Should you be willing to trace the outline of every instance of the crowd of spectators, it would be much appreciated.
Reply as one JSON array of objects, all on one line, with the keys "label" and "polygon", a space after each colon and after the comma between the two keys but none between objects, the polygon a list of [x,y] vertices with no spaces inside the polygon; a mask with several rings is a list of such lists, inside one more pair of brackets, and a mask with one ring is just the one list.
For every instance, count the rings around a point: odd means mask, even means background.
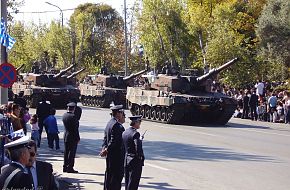
[{"label": "crowd of spectators", "polygon": [[223,90],[224,93],[236,99],[238,103],[238,105],[234,115],[234,117],[245,119],[249,119],[269,122],[290,124],[290,92],[286,90],[274,90],[283,83],[267,83],[259,81],[255,84],[247,87],[243,89],[225,88]]}]

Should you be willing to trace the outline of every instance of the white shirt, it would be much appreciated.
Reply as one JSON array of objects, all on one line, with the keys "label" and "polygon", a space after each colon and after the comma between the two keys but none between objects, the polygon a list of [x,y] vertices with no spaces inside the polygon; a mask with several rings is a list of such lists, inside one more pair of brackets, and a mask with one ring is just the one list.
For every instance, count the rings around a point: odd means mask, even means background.
[{"label": "white shirt", "polygon": [[30,169],[33,179],[34,189],[37,189],[38,187],[37,176],[36,167],[36,163],[35,161]]},{"label": "white shirt", "polygon": [[256,94],[259,95],[263,95],[264,85],[264,83],[260,82],[254,86],[258,89],[256,89]]}]

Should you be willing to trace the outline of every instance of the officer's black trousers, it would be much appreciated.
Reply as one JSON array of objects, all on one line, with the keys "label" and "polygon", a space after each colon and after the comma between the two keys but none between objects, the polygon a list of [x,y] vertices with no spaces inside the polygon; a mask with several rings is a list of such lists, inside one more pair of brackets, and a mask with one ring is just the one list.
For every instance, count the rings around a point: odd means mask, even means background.
[{"label": "officer's black trousers", "polygon": [[64,145],[65,143],[64,158],[64,165],[63,167],[67,169],[73,169],[74,165],[76,152],[77,148],[77,144],[79,143],[75,142],[65,142]]},{"label": "officer's black trousers", "polygon": [[107,156],[106,161],[106,168],[104,184],[104,190],[121,190],[121,184],[124,174],[124,166],[123,168],[124,163],[122,159],[118,159],[118,157],[117,156],[114,160],[111,156]]},{"label": "officer's black trousers", "polygon": [[125,168],[125,190],[137,190],[139,185],[140,180],[142,172],[142,163],[134,164],[134,166],[126,167]]}]

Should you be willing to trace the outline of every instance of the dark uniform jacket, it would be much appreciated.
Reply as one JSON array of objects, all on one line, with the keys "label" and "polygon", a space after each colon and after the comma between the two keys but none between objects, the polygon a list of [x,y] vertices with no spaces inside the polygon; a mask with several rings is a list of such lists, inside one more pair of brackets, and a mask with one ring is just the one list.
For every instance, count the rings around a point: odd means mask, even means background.
[{"label": "dark uniform jacket", "polygon": [[251,94],[251,95],[249,99],[249,106],[252,107],[258,106],[258,96],[255,94]]},{"label": "dark uniform jacket", "polygon": [[29,174],[24,172],[24,170],[19,164],[15,163],[11,163],[8,165],[3,168],[2,167],[2,172],[0,176],[0,189],[2,190],[4,187],[5,181],[9,176],[13,172],[17,169],[21,170],[15,174],[11,179],[7,186],[6,185],[6,189],[32,189],[33,187],[33,181],[30,175]]},{"label": "dark uniform jacket", "polygon": [[76,106],[75,109],[74,114],[78,121],[79,120],[80,120],[82,113],[82,108],[81,108],[78,106]]},{"label": "dark uniform jacket", "polygon": [[38,189],[45,190],[54,190],[58,189],[52,172],[53,172],[52,165],[49,163],[40,161],[36,161],[36,171],[37,175]]},{"label": "dark uniform jacket", "polygon": [[40,120],[43,121],[46,117],[50,115],[51,107],[51,105],[45,102],[41,102],[38,106],[36,112],[37,115]]},{"label": "dark uniform jacket", "polygon": [[144,161],[145,159],[142,146],[142,141],[140,138],[140,134],[137,130],[132,127],[130,127],[124,132],[122,136],[125,150],[125,157],[124,166],[127,167],[133,167],[137,164],[139,164],[144,165]]},{"label": "dark uniform jacket", "polygon": [[79,131],[79,122],[73,113],[68,112],[64,114],[62,120],[63,120],[64,128],[65,128],[64,139],[65,142],[78,142],[80,140]]}]

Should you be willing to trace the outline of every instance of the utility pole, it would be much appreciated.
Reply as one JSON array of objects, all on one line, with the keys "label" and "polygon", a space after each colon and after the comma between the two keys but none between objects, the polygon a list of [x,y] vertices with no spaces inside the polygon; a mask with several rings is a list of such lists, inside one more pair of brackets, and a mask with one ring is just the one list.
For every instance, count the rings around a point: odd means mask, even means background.
[{"label": "utility pole", "polygon": [[126,19],[127,15],[126,4],[126,0],[124,0],[124,23],[125,39],[125,76],[128,76],[128,47],[127,32],[127,17]]},{"label": "utility pole", "polygon": [[[6,25],[7,21],[7,0],[1,0],[0,7],[1,11],[0,18],[4,18],[3,19]],[[8,102],[8,88],[2,88],[1,86],[0,91],[0,104],[7,104]],[[0,49],[1,53],[0,54],[1,60],[1,64],[3,63],[7,63],[7,56],[6,47],[2,45],[0,45]]]},{"label": "utility pole", "polygon": [[63,10],[58,6],[49,2],[44,2],[52,6],[56,7],[60,10],[61,16],[61,25],[63,29]]}]

